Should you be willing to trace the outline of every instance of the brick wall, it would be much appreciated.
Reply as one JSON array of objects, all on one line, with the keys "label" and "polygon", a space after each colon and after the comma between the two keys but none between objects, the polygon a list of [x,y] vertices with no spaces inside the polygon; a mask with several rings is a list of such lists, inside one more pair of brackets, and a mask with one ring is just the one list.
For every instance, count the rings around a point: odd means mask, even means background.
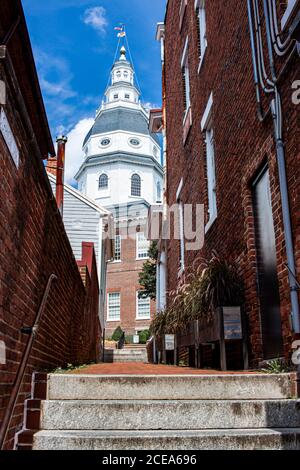
[{"label": "brick wall", "polygon": [[[176,203],[176,192],[182,177],[184,182],[182,197],[184,203],[203,203],[207,207],[207,192],[204,136],[200,124],[210,95],[213,91],[213,124],[214,130],[218,217],[205,238],[205,246],[201,252],[186,252],[187,275],[198,255],[210,257],[211,250],[215,249],[227,258],[237,261],[246,284],[246,305],[249,328],[251,363],[255,365],[262,357],[262,347],[259,303],[256,284],[257,271],[252,200],[251,195],[251,181],[264,161],[268,161],[271,181],[272,203],[276,236],[277,266],[280,288],[282,325],[285,355],[290,356],[291,334],[289,323],[290,300],[287,271],[284,265],[286,261],[277,167],[273,135],[273,124],[270,114],[263,124],[259,123],[256,112],[256,106],[246,0],[229,0],[224,7],[224,1],[206,2],[207,39],[208,45],[202,67],[198,73],[199,59],[197,22],[193,0],[188,1],[180,31],[179,0],[169,0],[166,17],[166,32],[165,55],[167,132],[168,149],[167,162],[168,185],[167,190],[168,205]],[[298,273],[300,269],[299,200],[300,165],[299,132],[299,108],[292,103],[292,83],[300,77],[299,57],[294,55],[279,83],[283,104],[284,136],[294,239]],[[180,63],[187,35],[189,39],[189,66],[191,93],[192,127],[183,145],[183,126],[184,104],[181,67]],[[173,290],[177,284],[179,241],[171,241],[168,245],[168,290]]]},{"label": "brick wall", "polygon": [[84,286],[75,260],[44,169],[39,150],[38,141],[41,136],[35,134],[26,120],[24,112],[21,108],[22,97],[7,72],[6,62],[1,61],[0,66],[0,77],[7,85],[7,103],[4,108],[20,152],[20,166],[16,167],[0,133],[0,272],[0,341],[4,341],[6,346],[6,364],[0,366],[0,422],[2,421],[16,375],[28,337],[20,333],[21,327],[33,325],[49,276],[54,272],[59,280],[52,287],[34,344],[7,438],[6,447],[11,449],[15,432],[21,428],[24,400],[29,396],[32,371],[38,370],[50,370],[68,363],[83,363],[98,360],[99,348],[95,345],[99,343],[98,299],[95,269],[91,251],[86,262],[89,268]]}]

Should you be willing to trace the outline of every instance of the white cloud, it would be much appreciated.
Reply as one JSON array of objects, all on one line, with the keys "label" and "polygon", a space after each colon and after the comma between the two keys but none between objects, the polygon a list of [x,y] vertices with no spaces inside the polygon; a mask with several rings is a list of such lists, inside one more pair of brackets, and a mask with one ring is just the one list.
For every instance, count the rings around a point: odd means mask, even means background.
[{"label": "white cloud", "polygon": [[106,31],[106,27],[108,26],[108,22],[106,16],[106,11],[104,7],[98,6],[96,7],[89,8],[84,12],[83,21],[85,24],[90,26],[97,31],[101,33],[105,33]]},{"label": "white cloud", "polygon": [[66,183],[73,185],[75,184],[74,176],[80,167],[83,161],[83,157],[82,146],[84,139],[94,123],[94,118],[86,118],[79,121],[75,126],[68,134],[68,142],[66,146],[65,179]]}]

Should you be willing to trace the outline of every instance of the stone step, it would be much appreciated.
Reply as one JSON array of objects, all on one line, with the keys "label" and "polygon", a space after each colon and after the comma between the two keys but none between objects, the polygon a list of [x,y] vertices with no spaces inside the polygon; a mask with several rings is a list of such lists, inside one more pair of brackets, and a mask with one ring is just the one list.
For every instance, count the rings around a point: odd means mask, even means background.
[{"label": "stone step", "polygon": [[178,400],[182,399],[191,400],[227,400],[284,399],[293,397],[292,383],[289,374],[272,375],[266,374],[180,375],[127,375],[117,376],[62,374],[49,374],[47,388],[47,398],[51,400],[73,400],[80,399],[95,400],[99,399],[104,400],[128,400],[156,400]]},{"label": "stone step", "polygon": [[101,400],[94,401],[86,400],[69,400],[63,401],[49,400],[42,402],[41,413],[41,429],[46,430],[112,430],[177,430],[260,428],[300,428],[300,400],[246,400],[242,401],[202,400]]},{"label": "stone step", "polygon": [[300,450],[300,429],[280,429],[274,430],[264,429],[230,430],[222,431],[218,430],[174,431],[61,431],[41,431],[34,435],[34,450],[133,450],[206,450]]}]

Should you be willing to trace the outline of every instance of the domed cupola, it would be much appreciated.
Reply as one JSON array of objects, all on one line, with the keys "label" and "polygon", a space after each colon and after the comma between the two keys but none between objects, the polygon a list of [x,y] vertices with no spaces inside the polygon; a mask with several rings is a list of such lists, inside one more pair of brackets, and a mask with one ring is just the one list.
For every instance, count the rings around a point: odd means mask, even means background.
[{"label": "domed cupola", "polygon": [[[132,201],[131,186],[131,180],[133,176],[140,178],[141,186],[141,197],[151,202],[156,201],[156,190],[158,182],[161,186],[163,173],[160,161],[161,150],[159,140],[156,134],[151,134],[149,130],[149,115],[140,102],[140,90],[135,86],[134,71],[133,67],[126,57],[126,50],[123,45],[120,50],[119,58],[114,63],[111,72],[111,82],[105,92],[105,99],[96,114],[95,121],[83,143],[83,151],[84,161],[76,176],[80,188],[85,188],[85,193],[90,197],[100,202],[105,206],[116,202],[126,203]],[[102,183],[105,179],[107,183],[104,190]]]}]

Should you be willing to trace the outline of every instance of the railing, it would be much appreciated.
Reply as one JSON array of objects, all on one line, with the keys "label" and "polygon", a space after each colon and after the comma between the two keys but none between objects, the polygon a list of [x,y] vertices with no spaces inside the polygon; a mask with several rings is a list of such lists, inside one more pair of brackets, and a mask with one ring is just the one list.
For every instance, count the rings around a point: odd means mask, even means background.
[{"label": "railing", "polygon": [[117,349],[119,350],[124,348],[125,340],[125,332],[123,332],[122,335],[117,344]]},{"label": "railing", "polygon": [[37,314],[33,327],[25,327],[21,329],[21,333],[30,335],[30,337],[25,348],[23,356],[17,372],[9,402],[5,413],[0,432],[0,447],[3,451],[7,434],[11,421],[13,414],[17,401],[20,389],[31,352],[33,345],[33,343],[39,327],[39,323],[44,311],[50,291],[53,282],[57,280],[57,276],[52,273],[48,280],[46,288]]}]

